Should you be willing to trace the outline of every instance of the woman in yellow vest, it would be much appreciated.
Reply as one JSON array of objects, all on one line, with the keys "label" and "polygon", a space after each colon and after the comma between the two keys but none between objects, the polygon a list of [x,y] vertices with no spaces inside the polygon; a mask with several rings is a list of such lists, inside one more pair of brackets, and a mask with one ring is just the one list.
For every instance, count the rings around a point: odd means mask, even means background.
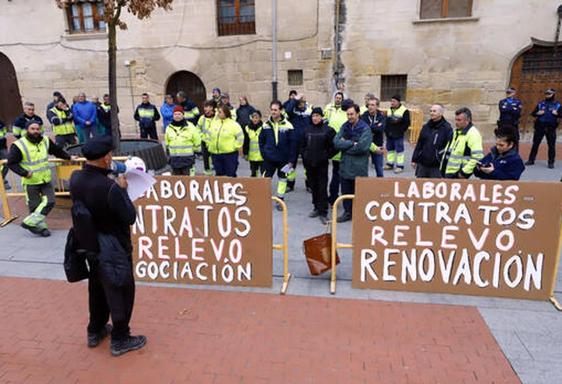
[{"label": "woman in yellow vest", "polygon": [[216,176],[223,176],[236,177],[238,162],[239,150],[243,147],[244,137],[242,129],[238,123],[232,119],[231,110],[227,105],[221,105],[218,110],[218,117],[212,121],[208,132],[205,139],[208,149],[211,154]]},{"label": "woman in yellow vest", "polygon": [[75,159],[75,156],[71,156],[47,137],[41,134],[41,127],[36,121],[29,121],[26,125],[25,134],[11,146],[8,156],[8,167],[15,173],[22,177],[22,183],[26,196],[26,200],[30,213],[23,221],[21,226],[33,233],[45,237],[51,236],[45,221],[47,215],[55,205],[55,196],[53,187],[51,183],[51,170],[48,160],[50,154],[66,160]]},{"label": "woman in yellow vest", "polygon": [[76,143],[76,132],[73,120],[73,115],[66,103],[65,98],[60,98],[52,108],[47,113],[47,118],[52,125],[56,144],[63,147],[67,147]]},{"label": "woman in yellow vest", "polygon": [[176,106],[173,110],[173,119],[166,128],[165,137],[166,148],[169,154],[169,160],[173,175],[186,175],[195,176],[195,151],[199,150],[201,143],[201,135],[198,129],[190,122],[185,119],[184,114],[184,109],[180,106]]},{"label": "woman in yellow vest", "polygon": [[259,136],[262,130],[263,125],[261,112],[257,110],[250,115],[251,121],[245,128],[247,140],[244,144],[244,155],[250,163],[251,177],[258,177],[264,173],[263,162],[263,158],[260,151],[259,144]]}]

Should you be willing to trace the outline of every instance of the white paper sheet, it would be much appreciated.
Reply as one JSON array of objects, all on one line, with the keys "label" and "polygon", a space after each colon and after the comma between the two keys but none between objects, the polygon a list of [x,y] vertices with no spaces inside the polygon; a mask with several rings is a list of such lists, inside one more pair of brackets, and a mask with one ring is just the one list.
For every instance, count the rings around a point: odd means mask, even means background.
[{"label": "white paper sheet", "polygon": [[128,184],[127,192],[132,202],[140,197],[156,182],[155,178],[148,174],[139,170],[135,169],[128,169],[125,174]]}]

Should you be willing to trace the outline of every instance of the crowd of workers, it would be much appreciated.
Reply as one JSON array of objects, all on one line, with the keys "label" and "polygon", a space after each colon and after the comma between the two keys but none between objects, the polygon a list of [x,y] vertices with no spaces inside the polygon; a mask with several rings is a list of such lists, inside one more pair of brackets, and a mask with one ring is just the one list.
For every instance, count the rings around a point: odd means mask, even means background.
[{"label": "crowd of workers", "polygon": [[[384,171],[403,172],[405,164],[404,136],[411,124],[410,113],[398,94],[392,97],[388,110],[379,109],[379,99],[369,92],[360,106],[341,92],[334,93],[333,101],[323,108],[310,105],[303,94],[291,90],[286,102],[272,101],[267,119],[241,95],[237,109],[232,105],[228,94],[215,88],[201,110],[183,91],[167,96],[160,108],[151,103],[149,95],[145,93],[134,114],[142,138],[159,140],[157,121],[163,119],[162,132],[173,175],[194,175],[196,158],[201,156],[205,175],[236,177],[240,156],[249,161],[252,176],[277,177],[276,194],[281,199],[295,187],[296,169],[300,157],[304,166],[306,188],[312,195],[313,209],[309,217],[319,217],[325,224],[329,208],[340,194],[353,194],[355,177],[368,176],[369,158],[378,177],[383,177]],[[54,196],[47,159],[49,155],[70,159],[64,148],[77,142],[86,144],[94,136],[111,136],[111,106],[109,96],[105,94],[101,103],[96,97],[88,101],[84,92],[73,98],[70,106],[60,92],[54,92],[52,101],[47,107],[46,115],[55,137],[54,142],[46,137],[43,120],[37,115],[31,102],[24,102],[24,112],[12,122],[12,133],[17,139],[9,150],[6,145],[7,126],[0,122],[0,159],[8,158],[7,166],[1,167],[6,188],[10,187],[5,176],[9,169],[22,177],[30,213],[22,225],[34,233],[48,236],[49,232],[44,219],[54,204]],[[485,156],[480,131],[472,124],[472,112],[466,107],[455,111],[454,128],[444,117],[445,108],[438,103],[431,106],[428,121],[423,125],[411,159],[417,178],[469,178],[473,175],[483,179],[518,180],[525,167],[518,153],[519,128],[522,106],[513,88],[507,88],[505,98],[499,102],[499,116],[495,147]],[[561,106],[555,99],[555,90],[547,89],[544,100],[538,103],[532,114],[536,119],[532,150],[526,165],[533,165],[541,141],[546,135],[549,148],[548,167],[554,168],[556,132]],[[346,201],[339,222],[352,220],[351,201]]]}]

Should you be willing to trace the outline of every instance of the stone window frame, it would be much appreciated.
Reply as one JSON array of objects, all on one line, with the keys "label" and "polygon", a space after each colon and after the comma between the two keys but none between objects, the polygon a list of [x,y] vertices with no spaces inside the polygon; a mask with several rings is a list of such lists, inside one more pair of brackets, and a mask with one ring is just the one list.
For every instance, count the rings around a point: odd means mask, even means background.
[{"label": "stone window frame", "polygon": [[[216,0],[216,9],[217,31],[217,36],[248,35],[256,34],[255,13],[255,0],[234,0],[234,16],[221,16],[221,8],[232,8],[223,6],[221,4],[223,0]],[[241,20],[246,16],[240,14],[242,8],[248,8],[252,12],[248,16],[252,20],[244,21]],[[228,18],[233,19],[232,22],[226,22]],[[245,3],[243,7],[240,4]]]},{"label": "stone window frame", "polygon": [[288,86],[302,86],[304,83],[304,74],[302,69],[291,69],[287,71],[288,81]]},{"label": "stone window frame", "polygon": [[[103,19],[103,15],[104,5],[103,0],[75,0],[64,9],[66,16],[68,25],[68,29],[67,31],[69,35],[94,35],[105,34],[107,27],[105,22]],[[84,11],[84,6],[89,4],[92,12],[91,16],[85,16]],[[86,30],[86,20],[90,18],[93,28],[90,30]],[[74,25],[75,18],[78,20],[80,28],[76,29]],[[73,14],[75,9],[78,14]]]}]

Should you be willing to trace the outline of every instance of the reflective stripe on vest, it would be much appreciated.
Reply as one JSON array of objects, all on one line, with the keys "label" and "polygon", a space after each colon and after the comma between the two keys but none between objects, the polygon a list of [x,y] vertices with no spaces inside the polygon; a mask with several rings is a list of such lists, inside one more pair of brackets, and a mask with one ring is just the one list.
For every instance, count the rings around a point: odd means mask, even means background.
[{"label": "reflective stripe on vest", "polygon": [[404,105],[401,104],[400,107],[394,110],[391,108],[389,108],[388,113],[389,111],[388,117],[391,117],[402,118],[407,109]]},{"label": "reflective stripe on vest", "polygon": [[154,109],[150,108],[142,108],[142,107],[138,109],[138,114],[141,119],[150,118],[148,119],[153,119],[154,117],[155,112]]},{"label": "reflective stripe on vest", "polygon": [[48,160],[49,140],[47,137],[43,137],[43,140],[37,144],[30,142],[25,136],[13,143],[18,147],[22,155],[21,167],[28,171],[32,171],[32,176],[29,178],[22,178],[22,185],[34,185],[47,183],[51,182],[51,171]]},{"label": "reflective stripe on vest", "polygon": [[[61,124],[53,126],[53,130],[56,136],[75,134],[75,129],[73,121],[68,121]],[[58,110],[55,106],[50,111],[54,113],[61,121],[65,120],[67,116],[65,111]]]}]

